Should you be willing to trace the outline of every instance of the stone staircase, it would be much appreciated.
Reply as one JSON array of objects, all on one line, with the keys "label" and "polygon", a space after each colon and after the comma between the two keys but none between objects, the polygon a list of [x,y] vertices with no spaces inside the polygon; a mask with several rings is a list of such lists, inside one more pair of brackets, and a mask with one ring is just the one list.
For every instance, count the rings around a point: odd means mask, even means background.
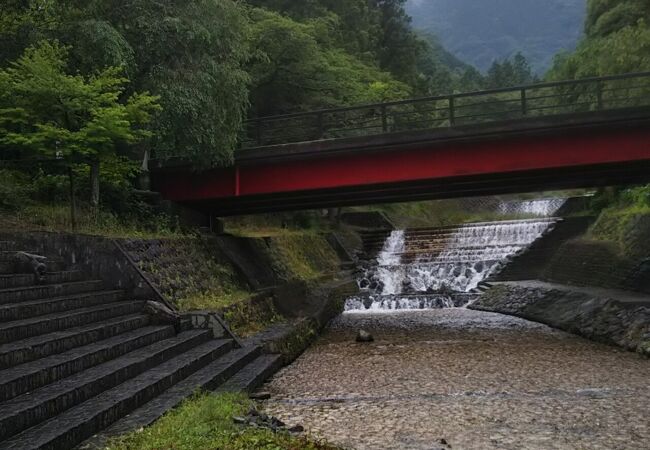
[{"label": "stone staircase", "polygon": [[63,260],[47,260],[47,273],[41,278],[20,268],[12,242],[0,242],[0,449],[70,449],[85,441],[85,448],[100,448],[108,437],[148,425],[200,388],[211,390],[253,390],[280,367],[281,361],[279,355],[265,355],[255,346],[241,348],[231,339],[214,339],[210,330],[191,329],[185,321],[179,333],[170,325],[155,324],[143,311],[144,301],[129,299],[124,291],[106,289],[102,281],[87,279],[82,271],[67,268]]}]

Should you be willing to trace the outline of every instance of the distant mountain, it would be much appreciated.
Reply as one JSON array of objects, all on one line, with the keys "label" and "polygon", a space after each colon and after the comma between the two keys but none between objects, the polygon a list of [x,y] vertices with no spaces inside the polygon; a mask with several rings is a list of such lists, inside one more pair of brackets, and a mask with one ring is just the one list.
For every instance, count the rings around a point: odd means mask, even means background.
[{"label": "distant mountain", "polygon": [[456,57],[484,71],[488,69],[494,60],[509,57],[520,51],[527,57],[536,72],[541,73],[549,67],[555,54],[562,50],[572,50],[581,36],[586,12],[586,0],[408,0],[407,10],[412,17],[414,27],[419,30],[436,34],[444,47]]}]

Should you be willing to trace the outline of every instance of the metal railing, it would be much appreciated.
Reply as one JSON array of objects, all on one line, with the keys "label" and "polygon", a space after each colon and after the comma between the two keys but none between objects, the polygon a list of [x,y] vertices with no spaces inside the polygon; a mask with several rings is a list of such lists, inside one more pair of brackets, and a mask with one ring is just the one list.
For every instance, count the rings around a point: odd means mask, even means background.
[{"label": "metal railing", "polygon": [[246,121],[241,142],[242,148],[260,147],[272,145],[363,136],[370,136],[407,131],[423,130],[539,117],[641,106],[650,106],[650,72],[534,84],[530,85],[396,101],[257,118]]}]

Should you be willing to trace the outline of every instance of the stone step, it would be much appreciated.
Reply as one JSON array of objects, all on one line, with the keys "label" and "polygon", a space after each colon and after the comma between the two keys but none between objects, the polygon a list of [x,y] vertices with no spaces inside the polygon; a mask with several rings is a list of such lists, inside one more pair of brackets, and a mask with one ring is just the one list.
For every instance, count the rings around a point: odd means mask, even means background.
[{"label": "stone step", "polygon": [[20,320],[10,322],[0,323],[0,344],[3,344],[74,327],[115,317],[142,312],[144,301],[123,301],[84,308]]},{"label": "stone step", "polygon": [[241,370],[217,389],[218,391],[229,392],[252,392],[264,383],[267,379],[278,371],[283,366],[282,356],[277,354],[266,354],[258,357]]},{"label": "stone step", "polygon": [[70,296],[76,294],[102,290],[104,283],[100,280],[90,280],[88,281],[78,281],[67,283],[61,283],[22,287],[4,289],[0,290],[0,304],[11,303],[56,297]]},{"label": "stone step", "polygon": [[16,449],[65,449],[72,448],[94,434],[157,396],[177,383],[221,356],[231,348],[232,341],[223,341],[211,340],[158,365],[154,369],[141,374],[111,389],[107,390],[83,403],[47,421],[28,429],[0,444],[1,448]]},{"label": "stone step", "polygon": [[0,370],[49,356],[53,354],[65,352],[71,349],[115,336],[148,325],[150,320],[149,316],[144,314],[136,314],[127,316],[121,316],[79,327],[37,336],[7,344],[0,345]]},{"label": "stone step", "polygon": [[[60,414],[69,409],[134,378],[140,379],[141,387],[146,388],[146,380],[157,376],[162,371],[158,366],[185,354],[195,356],[195,348],[204,348],[206,343],[214,344],[210,351],[224,353],[231,349],[231,341],[209,341],[210,333],[205,330],[192,330],[139,349],[110,361],[93,367],[43,387],[33,392],[19,396],[0,404],[0,441]],[[92,408],[85,411],[91,415]],[[138,377],[144,374],[144,380]]]},{"label": "stone step", "polygon": [[105,449],[109,439],[150,425],[167,412],[176,407],[184,400],[199,390],[214,390],[227,380],[259,357],[261,350],[256,345],[238,349],[230,352],[199,370],[112,425],[83,444],[80,449]]},{"label": "stone step", "polygon": [[[30,274],[34,272],[30,270],[24,270],[24,268],[18,268],[15,262],[11,261],[0,261],[0,274],[23,274],[27,273]],[[58,272],[67,270],[67,265],[63,259],[51,259],[49,257],[45,263],[47,272]]]},{"label": "stone step", "polygon": [[37,282],[36,276],[33,274],[20,274],[0,275],[0,289],[5,289],[25,287],[40,285],[45,285],[83,281],[84,274],[80,271],[64,271],[62,272],[55,272],[47,273],[42,282]]},{"label": "stone step", "polygon": [[90,306],[118,302],[124,298],[124,291],[118,290],[112,291],[102,291],[85,293],[71,296],[57,297],[29,301],[25,301],[18,303],[0,304],[0,322],[14,321],[44,315],[73,310]]},{"label": "stone step", "polygon": [[120,335],[54,355],[7,369],[0,372],[0,401],[8,400],[29,391],[34,390],[68,376],[118,357],[137,349],[174,336],[175,332],[173,326],[149,326],[124,333]]}]

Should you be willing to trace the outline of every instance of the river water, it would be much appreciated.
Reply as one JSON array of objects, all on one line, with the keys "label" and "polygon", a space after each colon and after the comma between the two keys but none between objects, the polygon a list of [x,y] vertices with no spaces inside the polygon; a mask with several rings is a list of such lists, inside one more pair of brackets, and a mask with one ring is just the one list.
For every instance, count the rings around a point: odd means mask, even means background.
[{"label": "river water", "polygon": [[[268,412],[291,424],[302,424],[310,433],[346,448],[375,449],[650,449],[650,361],[633,354],[516,318],[458,308],[383,313],[346,313],[339,317],[317,343],[291,365],[279,372],[263,389],[273,394],[265,407]],[[371,344],[358,344],[353,341],[359,327],[372,331],[376,340]]]},{"label": "river water", "polygon": [[[346,301],[346,312],[336,319],[321,338],[290,366],[282,370],[263,388],[273,395],[265,404],[266,411],[292,425],[301,423],[310,433],[347,449],[543,449],[650,449],[650,360],[517,318],[465,309],[475,287],[556,225],[554,218],[468,225],[441,229],[392,231],[384,241],[370,242],[378,250],[374,260],[364,263],[358,275],[361,294]],[[360,328],[373,333],[375,341],[367,345],[354,342]]]}]

